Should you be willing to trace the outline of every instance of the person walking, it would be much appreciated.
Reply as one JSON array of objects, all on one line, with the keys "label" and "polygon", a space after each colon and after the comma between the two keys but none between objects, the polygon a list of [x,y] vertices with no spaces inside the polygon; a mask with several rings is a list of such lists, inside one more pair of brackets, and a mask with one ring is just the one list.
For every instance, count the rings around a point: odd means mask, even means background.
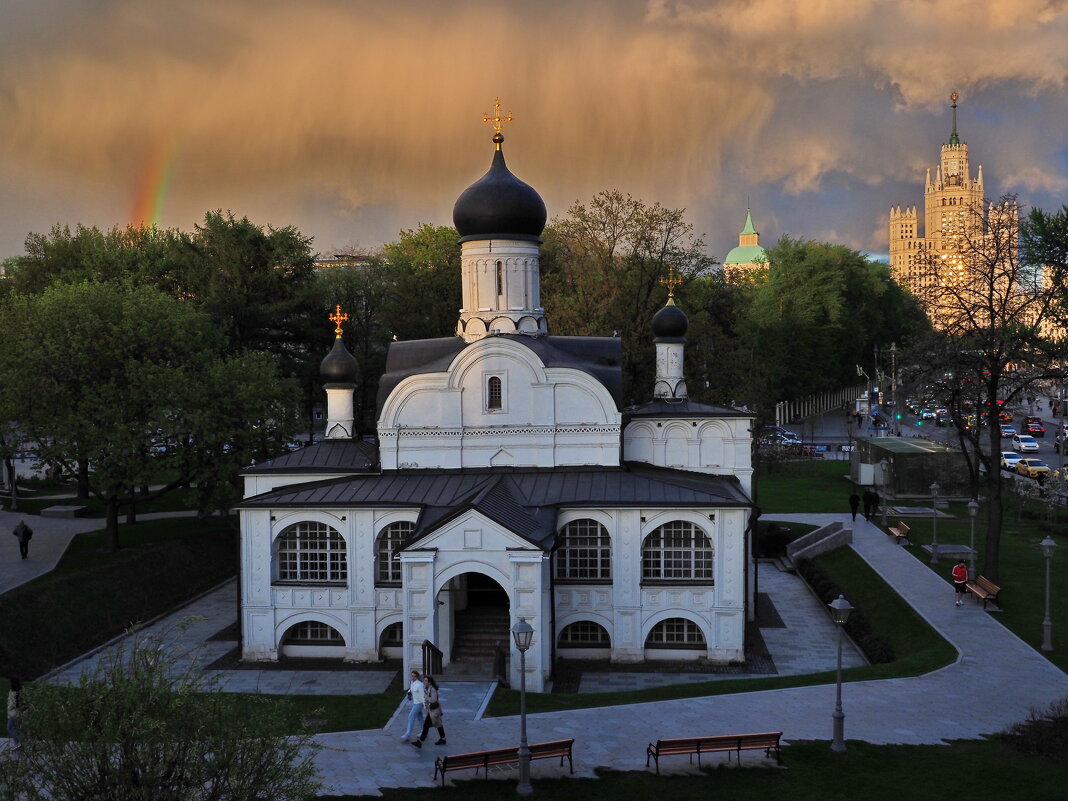
[{"label": "person walking", "polygon": [[412,704],[408,714],[406,731],[401,738],[402,742],[409,741],[417,729],[423,722],[425,694],[425,685],[418,671],[412,670],[410,674],[410,684],[407,694],[407,698]]},{"label": "person walking", "polygon": [[421,748],[428,735],[431,725],[437,729],[439,738],[434,745],[446,745],[446,736],[442,721],[443,713],[440,701],[439,687],[435,679],[428,674],[424,679],[425,689],[425,704],[426,710],[421,735],[412,743],[416,748]]},{"label": "person walking", "polygon": [[857,514],[861,499],[859,495],[854,490],[849,497],[849,505],[851,510],[852,520],[856,521]]},{"label": "person walking", "polygon": [[955,606],[959,608],[963,606],[963,599],[966,592],[966,583],[968,579],[968,570],[967,565],[964,559],[960,559],[951,569],[951,576],[953,581],[954,587]]},{"label": "person walking", "polygon": [[23,559],[28,559],[28,545],[33,535],[33,531],[23,520],[18,524],[11,533],[18,539],[21,557]]},{"label": "person walking", "polygon": [[870,521],[873,503],[873,496],[874,494],[871,488],[865,488],[863,495],[863,513],[865,521]]},{"label": "person walking", "polygon": [[17,749],[21,748],[21,742],[18,727],[18,716],[22,705],[21,696],[22,685],[20,680],[16,677],[11,677],[9,680],[10,687],[7,699],[7,731],[9,735],[13,740]]}]

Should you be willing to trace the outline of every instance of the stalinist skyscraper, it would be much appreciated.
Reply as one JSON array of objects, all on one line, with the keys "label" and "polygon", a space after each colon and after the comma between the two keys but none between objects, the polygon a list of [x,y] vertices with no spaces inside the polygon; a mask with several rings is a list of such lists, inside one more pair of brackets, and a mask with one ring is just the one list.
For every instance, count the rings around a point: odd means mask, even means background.
[{"label": "stalinist skyscraper", "polygon": [[933,177],[928,167],[924,190],[924,226],[921,234],[916,206],[903,209],[899,206],[891,209],[889,219],[889,247],[892,278],[918,296],[929,295],[935,281],[943,285],[967,280],[967,259],[962,257],[962,248],[982,236],[983,231],[969,229],[983,225],[984,190],[982,165],[973,178],[970,167],[968,145],[960,140],[957,130],[957,92],[951,94],[952,108],[952,127],[949,141],[941,146],[940,160]]}]

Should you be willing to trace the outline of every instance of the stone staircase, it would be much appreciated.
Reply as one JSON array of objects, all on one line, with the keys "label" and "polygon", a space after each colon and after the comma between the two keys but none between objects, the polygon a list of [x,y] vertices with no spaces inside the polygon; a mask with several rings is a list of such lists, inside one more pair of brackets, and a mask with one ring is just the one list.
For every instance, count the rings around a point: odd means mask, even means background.
[{"label": "stone staircase", "polygon": [[456,611],[454,618],[454,640],[452,662],[468,663],[493,662],[495,647],[498,641],[507,653],[509,649],[509,613],[507,607],[491,606],[471,606],[466,609]]}]

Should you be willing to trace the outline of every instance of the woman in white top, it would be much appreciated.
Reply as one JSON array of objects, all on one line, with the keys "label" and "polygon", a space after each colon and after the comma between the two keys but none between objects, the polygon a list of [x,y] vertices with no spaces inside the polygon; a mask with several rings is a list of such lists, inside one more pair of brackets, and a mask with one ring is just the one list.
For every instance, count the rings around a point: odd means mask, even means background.
[{"label": "woman in white top", "polygon": [[409,741],[414,734],[421,730],[423,719],[425,695],[425,687],[418,671],[412,670],[410,675],[411,679],[407,696],[412,705],[409,711],[405,733],[401,738],[402,741]]}]

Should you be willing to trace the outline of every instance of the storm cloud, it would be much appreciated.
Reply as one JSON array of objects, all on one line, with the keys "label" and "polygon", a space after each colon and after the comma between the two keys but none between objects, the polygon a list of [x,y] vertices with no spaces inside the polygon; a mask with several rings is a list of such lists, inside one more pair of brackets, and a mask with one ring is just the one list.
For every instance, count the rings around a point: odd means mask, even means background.
[{"label": "storm cloud", "polygon": [[276,0],[41,0],[0,3],[0,257],[18,254],[25,235],[57,223],[126,224],[151,163],[166,158],[169,176],[159,224],[189,229],[210,208],[230,209],[259,223],[299,226],[324,251],[358,242],[370,248],[421,222],[448,223],[454,198],[489,166],[492,130],[481,121],[497,96],[516,121],[505,128],[505,153],[514,172],[541,192],[552,216],[603,189],[616,189],[672,207],[684,207],[716,257],[733,247],[749,204],[766,244],[784,233],[884,252],[888,207],[921,203],[923,175],[949,134],[948,93],[960,92],[959,129],[992,194],[1017,191],[1023,203],[1051,208],[1068,198],[1068,3],[1033,0],[776,0],[559,2]]}]

